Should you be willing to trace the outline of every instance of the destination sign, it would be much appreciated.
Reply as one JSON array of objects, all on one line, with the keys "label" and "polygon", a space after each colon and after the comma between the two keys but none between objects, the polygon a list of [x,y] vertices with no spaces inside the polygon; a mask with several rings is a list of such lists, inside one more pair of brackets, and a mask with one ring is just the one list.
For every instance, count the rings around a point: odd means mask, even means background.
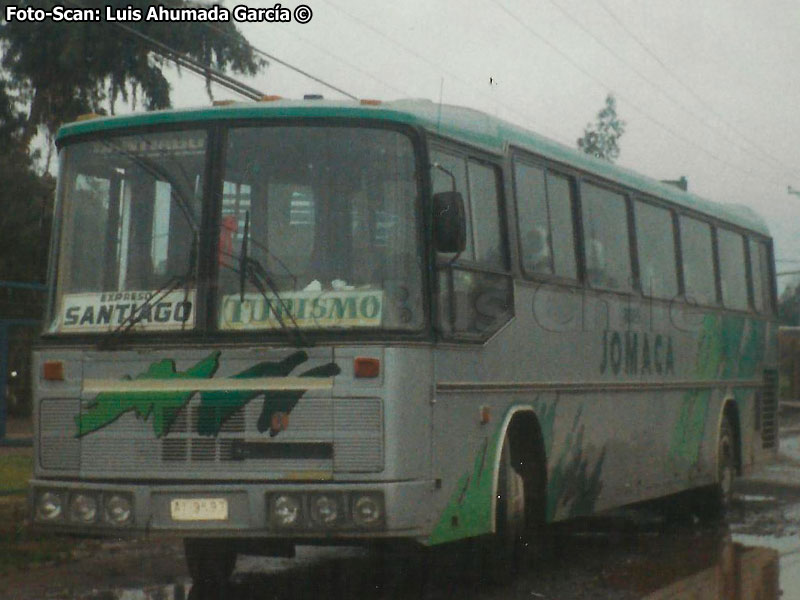
[{"label": "destination sign", "polygon": [[93,332],[106,331],[135,320],[132,330],[165,330],[189,328],[194,326],[195,291],[175,290],[166,294],[150,291],[107,292],[64,295],[55,329],[62,332]]},{"label": "destination sign", "polygon": [[356,327],[378,327],[381,323],[384,297],[382,290],[342,290],[325,292],[315,291],[289,292],[280,294],[281,301],[271,295],[246,294],[242,302],[239,294],[225,295],[222,300],[219,325],[221,329],[236,330],[281,328],[281,319],[286,325],[291,325],[290,314],[299,327],[317,328],[322,327],[351,328]]}]

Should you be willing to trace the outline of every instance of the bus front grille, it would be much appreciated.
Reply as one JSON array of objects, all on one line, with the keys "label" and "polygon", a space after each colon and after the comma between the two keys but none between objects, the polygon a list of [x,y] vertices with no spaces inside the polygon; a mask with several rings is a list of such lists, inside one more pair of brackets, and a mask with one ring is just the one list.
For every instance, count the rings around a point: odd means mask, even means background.
[{"label": "bus front grille", "polygon": [[146,421],[129,412],[105,427],[78,438],[75,434],[75,418],[80,403],[76,400],[42,401],[40,408],[40,459],[42,468],[63,471],[78,471],[85,476],[173,476],[177,473],[190,478],[207,476],[239,478],[254,474],[300,473],[304,471],[353,473],[382,471],[384,463],[383,412],[382,400],[375,398],[304,398],[289,412],[285,429],[279,432],[264,431],[263,423],[259,428],[262,405],[253,401],[223,420],[214,435],[203,435],[198,432],[200,401],[195,399],[177,413],[168,431],[159,438],[154,434],[152,414]]},{"label": "bus front grille", "polygon": [[777,371],[773,370],[764,370],[764,386],[761,401],[761,420],[760,418],[761,429],[762,447],[765,449],[771,449],[776,447],[777,441],[778,425],[777,421],[778,377]]}]

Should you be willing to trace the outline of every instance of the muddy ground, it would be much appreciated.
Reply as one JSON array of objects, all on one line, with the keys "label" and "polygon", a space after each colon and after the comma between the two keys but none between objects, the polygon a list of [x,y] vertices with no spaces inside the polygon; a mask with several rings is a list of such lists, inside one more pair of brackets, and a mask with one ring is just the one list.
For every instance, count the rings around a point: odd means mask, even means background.
[{"label": "muddy ground", "polygon": [[369,600],[470,598],[484,600],[517,599],[675,599],[800,600],[800,435],[794,434],[782,440],[782,461],[750,480],[739,482],[727,523],[704,523],[693,517],[671,517],[670,505],[650,505],[553,528],[550,553],[503,587],[487,583],[479,567],[462,553],[442,551],[397,556],[359,550],[299,547],[295,560],[240,557],[231,584],[224,589],[193,588],[184,564],[180,540],[156,539],[134,542],[81,540],[71,544],[70,551],[26,568],[12,568],[0,575],[0,597],[24,600],[68,599],[73,600],[176,600],[223,597],[230,600],[353,598]]}]

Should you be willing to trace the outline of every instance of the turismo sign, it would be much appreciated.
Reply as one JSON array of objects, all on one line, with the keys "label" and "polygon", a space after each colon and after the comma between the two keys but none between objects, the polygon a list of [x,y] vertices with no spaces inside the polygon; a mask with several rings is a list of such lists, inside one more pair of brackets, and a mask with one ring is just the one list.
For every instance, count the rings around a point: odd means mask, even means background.
[{"label": "turismo sign", "polygon": [[80,294],[68,294],[63,297],[60,314],[55,329],[62,332],[90,332],[107,331],[124,324],[134,321],[133,330],[170,330],[194,327],[195,290],[175,290],[165,294],[151,291],[108,292]]},{"label": "turismo sign", "polygon": [[259,294],[246,294],[243,302],[238,294],[223,296],[219,324],[221,329],[237,330],[256,329],[272,329],[281,327],[280,320],[290,325],[289,313],[293,317],[298,326],[311,328],[332,327],[342,328],[380,326],[381,322],[383,302],[383,290],[343,290],[341,291],[305,291],[281,294],[281,301],[272,296],[265,297]]}]

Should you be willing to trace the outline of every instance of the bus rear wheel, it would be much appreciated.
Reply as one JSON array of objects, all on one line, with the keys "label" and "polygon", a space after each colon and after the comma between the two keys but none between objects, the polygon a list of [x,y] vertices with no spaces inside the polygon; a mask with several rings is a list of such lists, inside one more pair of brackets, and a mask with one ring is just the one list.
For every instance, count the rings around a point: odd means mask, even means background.
[{"label": "bus rear wheel", "polygon": [[714,493],[714,504],[717,512],[723,516],[731,504],[733,496],[733,483],[736,475],[735,440],[733,428],[729,418],[725,416],[722,421],[719,435],[717,455],[717,482]]},{"label": "bus rear wheel", "polygon": [[726,415],[722,420],[719,431],[717,448],[715,477],[716,481],[713,485],[696,491],[693,496],[693,512],[703,521],[716,521],[724,518],[732,502],[733,494],[733,484],[737,473],[736,450],[736,438],[730,417]]},{"label": "bus rear wheel", "polygon": [[235,568],[237,553],[229,541],[211,538],[184,538],[184,549],[187,566],[194,583],[198,585],[205,584],[218,585],[227,583]]}]

